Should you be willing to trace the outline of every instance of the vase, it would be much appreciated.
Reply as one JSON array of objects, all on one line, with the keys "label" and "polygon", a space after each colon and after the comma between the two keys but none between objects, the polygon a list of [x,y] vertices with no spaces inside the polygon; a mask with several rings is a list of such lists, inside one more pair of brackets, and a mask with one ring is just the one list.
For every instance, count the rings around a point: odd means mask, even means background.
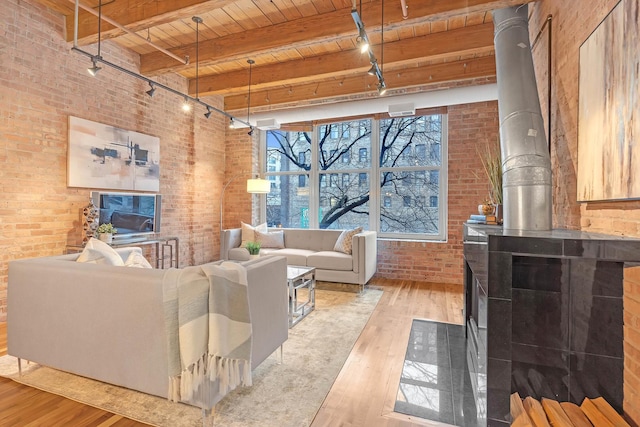
[{"label": "vase", "polygon": [[485,203],[478,205],[478,214],[483,215],[492,215],[494,212],[495,206],[489,203]]},{"label": "vase", "polygon": [[100,240],[108,244],[111,244],[113,239],[113,234],[109,233],[100,233],[98,236],[99,240]]}]

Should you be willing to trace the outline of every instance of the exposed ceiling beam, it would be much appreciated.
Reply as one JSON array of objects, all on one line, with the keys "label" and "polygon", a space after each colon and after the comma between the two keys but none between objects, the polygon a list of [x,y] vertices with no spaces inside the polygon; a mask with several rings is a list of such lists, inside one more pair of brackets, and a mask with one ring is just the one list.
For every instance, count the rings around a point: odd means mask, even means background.
[{"label": "exposed ceiling beam", "polygon": [[[272,106],[281,104],[329,98],[336,98],[368,92],[372,93],[376,92],[376,81],[374,77],[367,75],[300,85],[268,89],[251,93],[251,107]],[[447,81],[454,81],[471,79],[483,77],[495,77],[495,60],[493,56],[473,59],[391,71],[385,70],[384,75],[387,86],[391,92],[395,88],[403,88],[440,83]],[[247,108],[247,94],[233,95],[225,97],[224,110],[228,112],[239,111]]]},{"label": "exposed ceiling beam", "polygon": [[[102,13],[122,25],[133,31],[138,31],[155,26],[182,19],[189,19],[193,16],[221,8],[238,0],[119,0],[109,2],[105,0],[102,9]],[[78,45],[84,45],[97,42],[97,18],[85,10],[79,10]],[[71,12],[66,14],[66,41],[72,41],[74,32],[74,17],[73,6],[76,0],[68,0],[71,5]],[[102,39],[114,38],[125,34],[125,32],[103,21],[101,31]],[[98,0],[91,1],[79,0],[84,4],[92,6],[97,11]]]},{"label": "exposed ceiling beam", "polygon": [[[445,32],[440,32],[384,44],[384,66],[408,64],[421,60],[426,61],[472,54],[479,54],[492,52],[494,48],[493,40],[494,30],[492,23],[465,27]],[[255,67],[252,72],[252,89],[261,89],[289,84],[296,84],[312,79],[324,79],[341,75],[365,73],[371,66],[367,55],[363,55],[357,49],[349,51],[345,51],[281,63]],[[246,91],[248,84],[248,70],[242,70],[216,75],[209,75],[199,78],[198,87],[200,95],[220,94],[225,95]],[[189,94],[195,95],[196,79],[189,79]],[[379,51],[375,54],[380,57]]]},{"label": "exposed ceiling beam", "polygon": [[[209,66],[229,60],[289,49],[292,45],[306,46],[338,39],[355,33],[355,28],[350,12],[352,8],[346,8],[335,11],[312,16],[205,41],[199,43],[199,61],[202,66]],[[408,20],[403,20],[401,8],[391,8],[385,15],[385,29],[399,28],[430,20],[443,20],[457,15],[527,3],[530,0],[432,0],[413,2]],[[178,72],[185,68],[160,52],[154,52],[141,56],[141,74],[152,75],[170,71]],[[362,15],[368,32],[379,30],[381,21],[379,0],[363,5]],[[195,57],[196,43],[170,50],[180,57]]]}]

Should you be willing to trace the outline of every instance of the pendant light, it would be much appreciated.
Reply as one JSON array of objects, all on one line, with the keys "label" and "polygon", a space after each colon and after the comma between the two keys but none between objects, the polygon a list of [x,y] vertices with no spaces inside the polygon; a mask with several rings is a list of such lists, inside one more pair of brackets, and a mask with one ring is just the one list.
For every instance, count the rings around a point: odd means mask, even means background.
[{"label": "pendant light", "polygon": [[248,135],[252,136],[253,134],[254,129],[252,125],[250,123],[250,118],[251,88],[252,66],[256,62],[252,59],[248,59],[247,62],[249,65],[249,76],[248,95],[247,116],[247,123],[249,123],[250,131],[249,129]]},{"label": "pendant light", "polygon": [[97,65],[97,61],[101,59],[101,33],[102,11],[102,0],[99,0],[98,11],[98,38],[97,55],[91,58],[93,66],[87,69],[87,70],[91,76],[95,77],[102,68]]}]

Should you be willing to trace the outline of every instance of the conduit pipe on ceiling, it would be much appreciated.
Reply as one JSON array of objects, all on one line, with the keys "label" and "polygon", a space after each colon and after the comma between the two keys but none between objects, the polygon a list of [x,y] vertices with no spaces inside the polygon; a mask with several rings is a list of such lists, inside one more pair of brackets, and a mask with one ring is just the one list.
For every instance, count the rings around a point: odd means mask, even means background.
[{"label": "conduit pipe on ceiling", "polygon": [[546,140],[535,76],[531,51],[527,18],[527,4],[520,6],[507,8],[494,11],[496,72],[497,76],[501,155],[503,172],[503,182],[504,228],[511,230],[552,230],[552,182],[551,163]]}]

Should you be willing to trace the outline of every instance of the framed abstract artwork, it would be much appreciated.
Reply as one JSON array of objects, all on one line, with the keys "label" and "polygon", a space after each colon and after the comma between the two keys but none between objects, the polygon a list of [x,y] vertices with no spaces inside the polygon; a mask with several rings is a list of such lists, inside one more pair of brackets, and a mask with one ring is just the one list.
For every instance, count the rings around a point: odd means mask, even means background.
[{"label": "framed abstract artwork", "polygon": [[590,201],[640,199],[640,82],[639,78],[640,52],[640,35],[637,17],[639,6],[638,0],[622,0],[580,47],[579,103],[578,122],[578,159],[577,194],[578,201],[585,202]]},{"label": "framed abstract artwork", "polygon": [[159,192],[160,140],[156,137],[71,116],[69,122],[68,164],[68,187],[146,191]]}]

